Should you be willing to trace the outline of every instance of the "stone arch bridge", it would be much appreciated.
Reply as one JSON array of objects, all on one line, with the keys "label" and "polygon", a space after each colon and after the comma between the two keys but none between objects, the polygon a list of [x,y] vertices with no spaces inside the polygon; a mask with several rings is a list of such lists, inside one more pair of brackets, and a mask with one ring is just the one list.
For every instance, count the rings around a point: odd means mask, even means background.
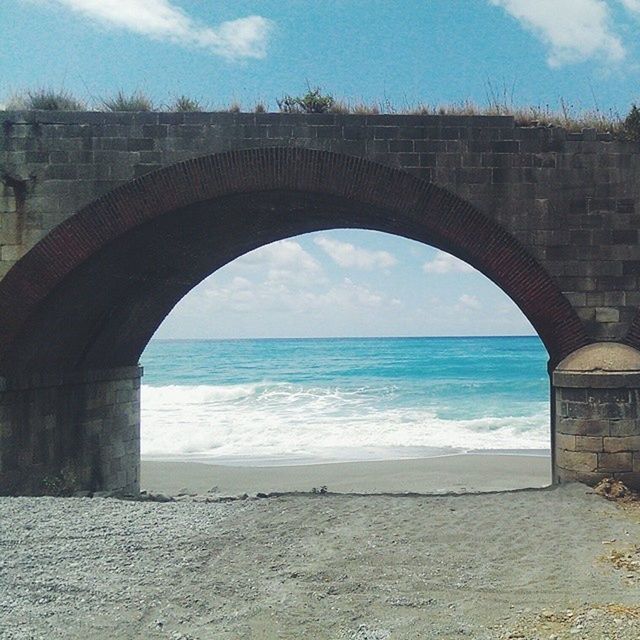
[{"label": "stone arch bridge", "polygon": [[250,250],[279,239],[321,229],[362,228],[384,231],[427,243],[458,256],[484,273],[511,297],[534,326],[548,350],[551,381],[551,434],[555,481],[581,480],[591,483],[612,475],[640,487],[640,241],[640,145],[589,130],[573,134],[559,128],[516,126],[512,117],[302,114],[2,112],[0,156],[0,494],[41,493],[67,473],[79,489],[132,492],[139,486],[140,354],[167,313],[197,283],[223,265]]}]

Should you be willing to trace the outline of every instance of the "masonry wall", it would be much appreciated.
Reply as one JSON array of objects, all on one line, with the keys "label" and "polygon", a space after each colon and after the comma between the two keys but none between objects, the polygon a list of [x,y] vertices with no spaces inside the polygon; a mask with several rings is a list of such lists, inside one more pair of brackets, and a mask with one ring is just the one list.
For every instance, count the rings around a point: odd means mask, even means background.
[{"label": "masonry wall", "polygon": [[0,144],[0,279],[12,265],[53,227],[102,194],[135,177],[186,159],[226,150],[264,146],[301,146],[359,156],[400,169],[445,187],[464,198],[510,231],[550,273],[576,310],[594,340],[622,340],[640,303],[640,207],[640,144],[612,140],[610,135],[587,130],[577,134],[546,127],[516,127],[512,117],[427,116],[304,114],[154,113],[114,113],[2,112]]},{"label": "masonry wall", "polygon": [[553,377],[553,391],[555,396],[554,461],[554,478],[560,482],[577,481],[593,485],[607,477],[613,477],[634,488],[640,488],[640,373],[612,373],[600,372],[578,373],[554,372]]},{"label": "masonry wall", "polygon": [[92,491],[111,491],[134,493],[139,491],[140,421],[140,367],[123,368],[63,375],[32,376],[21,380],[7,380],[0,378],[0,494],[30,495],[68,493],[78,489]]}]

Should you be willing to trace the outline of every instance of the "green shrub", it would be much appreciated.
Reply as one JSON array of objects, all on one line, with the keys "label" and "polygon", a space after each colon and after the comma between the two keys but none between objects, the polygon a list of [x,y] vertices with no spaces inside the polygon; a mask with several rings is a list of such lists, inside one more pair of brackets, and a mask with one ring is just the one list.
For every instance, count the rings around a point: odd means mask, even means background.
[{"label": "green shrub", "polygon": [[102,99],[102,106],[105,110],[113,112],[123,111],[136,112],[146,112],[153,111],[154,107],[153,103],[149,97],[140,91],[137,91],[130,95],[125,94],[120,90],[117,95],[113,98]]},{"label": "green shrub", "polygon": [[169,110],[175,112],[199,112],[203,111],[202,106],[198,100],[188,97],[184,95],[181,95],[169,106]]},{"label": "green shrub", "polygon": [[242,109],[240,103],[236,101],[234,101],[228,106],[227,111],[231,113],[240,113]]},{"label": "green shrub", "polygon": [[262,102],[259,102],[255,104],[254,109],[254,113],[266,113],[267,109],[266,105]]},{"label": "green shrub", "polygon": [[328,94],[323,95],[320,88],[316,87],[312,89],[309,87],[307,93],[301,96],[294,96],[286,95],[277,101],[278,106],[280,111],[286,113],[325,113],[330,111],[335,102],[334,97]]},{"label": "green shrub", "polygon": [[335,102],[333,96],[329,95],[322,95],[319,87],[312,89],[310,87],[306,94],[297,99],[301,110],[306,113],[324,113],[329,111]]}]

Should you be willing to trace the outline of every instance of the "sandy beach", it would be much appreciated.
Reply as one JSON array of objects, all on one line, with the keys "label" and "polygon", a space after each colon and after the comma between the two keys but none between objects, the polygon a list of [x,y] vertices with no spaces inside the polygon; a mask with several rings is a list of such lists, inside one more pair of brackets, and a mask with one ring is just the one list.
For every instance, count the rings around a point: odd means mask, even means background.
[{"label": "sandy beach", "polygon": [[[132,502],[109,498],[0,498],[0,638],[9,640],[130,638],[185,640],[277,639],[352,640],[412,640],[420,638],[527,639],[601,639],[636,640],[640,635],[640,510],[606,501],[582,485],[477,493],[469,492],[548,483],[547,459],[519,456],[456,456],[426,460],[268,468],[238,468],[178,463],[143,463],[143,486],[168,493],[186,488],[201,495],[168,502]],[[259,499],[252,490],[307,490],[321,484],[353,493],[301,493]],[[413,491],[422,488],[425,495],[357,495],[358,491]],[[227,502],[216,501],[220,495],[246,492],[251,497]],[[467,493],[442,495],[445,491],[460,489],[463,483]]]},{"label": "sandy beach", "polygon": [[143,490],[171,495],[179,493],[205,493],[215,489],[215,493],[234,495],[244,493],[296,491],[307,492],[325,486],[331,492],[390,493],[415,492],[419,493],[491,491],[545,486],[551,483],[551,463],[549,457],[525,455],[466,454],[426,458],[364,462],[351,462],[289,466],[269,466],[265,467],[216,465],[183,461],[156,461],[142,459],[141,486]]}]

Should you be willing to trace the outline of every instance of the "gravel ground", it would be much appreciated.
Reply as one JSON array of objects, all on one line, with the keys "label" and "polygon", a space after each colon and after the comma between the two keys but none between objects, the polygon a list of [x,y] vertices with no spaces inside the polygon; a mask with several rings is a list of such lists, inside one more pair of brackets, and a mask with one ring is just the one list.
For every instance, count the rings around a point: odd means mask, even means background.
[{"label": "gravel ground", "polygon": [[595,496],[585,486],[573,485],[554,489],[460,496],[418,496],[296,495],[225,502],[205,502],[204,496],[165,503],[131,502],[102,498],[0,498],[0,637],[4,639],[92,639],[133,638],[181,640],[255,638],[363,640],[434,638],[618,639],[636,640],[640,635],[640,508],[622,507]]}]

